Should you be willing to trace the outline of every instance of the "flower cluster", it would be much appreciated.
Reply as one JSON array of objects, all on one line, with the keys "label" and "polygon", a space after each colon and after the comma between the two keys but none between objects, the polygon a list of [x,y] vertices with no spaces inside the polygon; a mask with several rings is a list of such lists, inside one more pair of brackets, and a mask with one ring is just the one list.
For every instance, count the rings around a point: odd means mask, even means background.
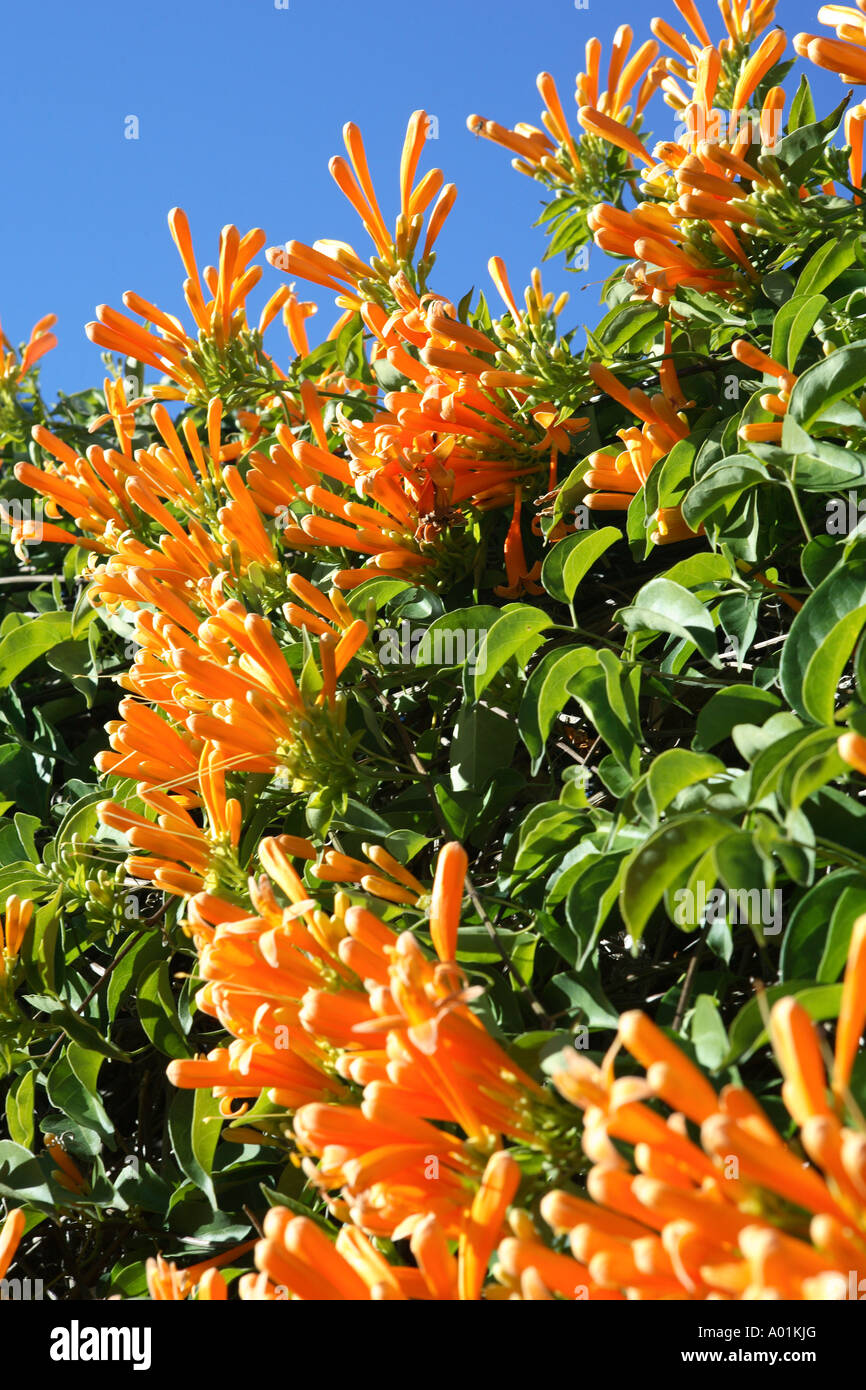
[{"label": "flower cluster", "polygon": [[[409,929],[400,933],[340,887],[329,913],[317,905],[291,860],[315,856],[311,844],[282,837],[263,839],[257,855],[267,874],[249,881],[253,915],[214,894],[195,894],[188,903],[188,927],[199,951],[199,1009],[219,1020],[234,1041],[198,1059],[171,1062],[168,1077],[177,1087],[211,1087],[234,1124],[242,1120],[244,1138],[279,1138],[286,1128],[274,1106],[292,1112],[291,1138],[310,1180],[334,1217],[385,1238],[410,1237],[423,1217],[435,1219],[438,1242],[465,1237],[473,1204],[494,1154],[501,1167],[504,1141],[553,1155],[567,1143],[573,1124],[563,1107],[496,1044],[470,1007],[479,990],[469,987],[455,959],[467,858],[456,842],[441,850],[430,893],[380,846],[367,846],[368,864],[331,852],[310,869],[314,877],[327,882],[357,881],[368,896],[425,911],[433,958]],[[262,1265],[277,1284],[293,1282],[277,1276],[284,1255],[268,1244]],[[269,1116],[260,1120],[257,1102],[263,1092],[269,1103]],[[486,1258],[472,1275],[473,1287],[483,1276]],[[283,1241],[283,1226],[265,1234]]]},{"label": "flower cluster", "polygon": [[[456,956],[466,857],[457,843],[444,847],[431,894],[381,848],[369,846],[370,865],[332,854],[312,870],[320,879],[363,883],[369,894],[424,910],[433,954],[339,890],[329,913],[318,907],[290,861],[314,856],[312,845],[285,839],[263,841],[258,856],[268,875],[249,882],[255,916],[207,893],[191,897],[187,916],[205,982],[196,1001],[234,1036],[230,1046],[168,1067],[174,1085],[212,1087],[240,1142],[290,1142],[338,1233],[333,1241],[319,1222],[276,1206],[268,1214],[254,1254],[258,1271],[239,1280],[241,1298],[362,1299],[832,1299],[849,1297],[850,1273],[866,1271],[866,1143],[848,1087],[866,1016],[866,917],[859,919],[852,935],[829,1081],[822,1055],[822,1039],[799,1000],[789,995],[774,1003],[767,1023],[795,1136],[786,1140],[747,1088],[730,1084],[718,1094],[702,1072],[643,1012],[622,1014],[614,1044],[598,1063],[572,1048],[561,1053],[552,1078],[560,1097],[584,1112],[580,1143],[561,1102],[513,1063],[476,1016]],[[149,1275],[153,1297],[185,1297],[209,1262],[180,1274],[161,1263]],[[537,1187],[538,1159],[576,1174],[586,1167],[585,1190]],[[414,1263],[393,1265],[375,1241],[408,1239]],[[290,1129],[275,1106],[291,1113]]]},{"label": "flower cluster", "polygon": [[[834,1064],[828,1081],[820,1033],[797,998],[783,997],[769,1011],[768,1029],[782,1078],[782,1098],[796,1132],[786,1140],[747,1088],[730,1084],[718,1095],[699,1070],[642,1012],[621,1015],[615,1045],[598,1066],[573,1051],[554,1080],[560,1092],[584,1111],[583,1151],[592,1164],[585,1181],[591,1202],[556,1191],[542,1199],[541,1215],[557,1234],[566,1234],[576,1264],[570,1275],[574,1285],[599,1285],[611,1294],[636,1298],[848,1299],[864,1273],[866,1138],[848,1087],[866,1016],[866,918],[859,918],[852,934],[836,1036]],[[513,1278],[522,1271],[520,1255],[508,1248],[503,1263],[507,1282],[524,1297],[540,1296]],[[644,1071],[615,1075],[615,1057],[624,1048]],[[564,1270],[547,1286],[558,1293],[570,1293]],[[545,1283],[543,1260],[535,1269]]]},{"label": "flower cluster", "polygon": [[797,52],[818,66],[836,73],[847,83],[866,84],[866,8],[861,0],[857,0],[857,8],[835,4],[823,5],[818,12],[818,21],[836,30],[836,40],[803,33],[796,36],[793,42]]},{"label": "flower cluster", "polygon": [[[545,215],[560,240],[563,217],[584,224],[596,247],[608,255],[627,260],[622,279],[632,287],[632,300],[656,303],[665,316],[661,391],[652,410],[642,389],[624,387],[603,361],[589,368],[596,387],[634,413],[643,426],[619,433],[628,451],[605,445],[586,460],[587,506],[604,509],[624,507],[644,487],[649,470],[688,432],[674,364],[680,327],[689,314],[690,294],[715,297],[742,308],[753,300],[765,266],[772,263],[771,251],[810,234],[815,195],[835,196],[835,184],[815,171],[793,181],[772,154],[780,140],[785,94],[773,81],[788,45],[783,29],[772,27],[775,2],[722,5],[725,35],[714,43],[693,0],[676,0],[691,33],[680,34],[662,19],[651,21],[656,42],[647,42],[626,62],[633,35],[628,25],[617,30],[604,91],[599,94],[600,45],[593,39],[587,46],[587,70],[576,77],[577,120],[583,136],[573,136],[550,73],[539,74],[538,88],[546,104],[541,130],[520,124],[510,131],[473,115],[469,128],[517,153],[515,167],[553,189],[556,196]],[[840,44],[799,35],[794,48],[815,62],[843,72],[854,82],[863,37],[863,13],[831,4],[820,9],[819,19],[837,26]],[[640,134],[640,115],[655,87],[681,119],[675,137],[648,148]],[[859,105],[846,115],[850,179],[856,190],[863,178],[863,115]],[[656,545],[693,535],[676,506],[659,509],[650,535]],[[612,180],[602,171],[596,156],[599,147],[619,159]],[[658,59],[659,42],[672,52]],[[628,190],[634,193],[634,207],[625,206]]]}]

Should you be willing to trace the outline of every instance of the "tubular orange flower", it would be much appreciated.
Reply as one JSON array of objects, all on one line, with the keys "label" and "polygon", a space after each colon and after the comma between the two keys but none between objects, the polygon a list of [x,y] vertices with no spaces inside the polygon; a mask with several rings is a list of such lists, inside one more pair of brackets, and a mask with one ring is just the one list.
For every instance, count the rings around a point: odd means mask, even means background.
[{"label": "tubular orange flower", "polygon": [[638,137],[625,127],[604,113],[590,106],[584,106],[579,109],[578,120],[587,132],[607,141],[624,150],[640,163],[650,167],[653,161]]},{"label": "tubular orange flower", "polygon": [[[589,364],[589,374],[597,388],[643,420],[642,429],[628,428],[617,432],[626,449],[619,453],[612,445],[588,456],[589,469],[583,475],[585,484],[591,489],[583,503],[592,510],[615,510],[628,508],[633,496],[643,487],[654,464],[664,457],[678,440],[686,437],[689,431],[679,411],[687,404],[681,390],[674,365],[670,359],[672,335],[665,331],[665,363],[660,372],[661,392],[651,397],[642,391],[627,389],[610,370],[599,363]],[[678,507],[658,509],[655,519],[658,527],[650,534],[654,544],[672,543],[694,537],[695,533],[687,526]]]},{"label": "tubular orange flower", "polygon": [[386,226],[371,180],[362,135],[352,122],[343,127],[344,140],[349,160],[337,155],[328,166],[336,184],[358,214],[377,251],[368,267],[349,245],[320,242],[311,247],[297,241],[287,242],[285,248],[271,248],[266,255],[273,266],[338,291],[340,307],[360,307],[359,282],[367,277],[386,280],[395,271],[399,260],[411,260],[417,247],[426,208],[441,188],[440,196],[430,216],[422,260],[423,265],[432,262],[432,247],[453,204],[456,191],[452,185],[443,190],[441,170],[432,170],[417,183],[413,184],[430,119],[424,111],[415,111],[410,119],[403,147],[400,174],[400,209],[393,234]]},{"label": "tubular orange flower", "polygon": [[65,1148],[63,1142],[52,1134],[44,1133],[45,1146],[57,1167],[52,1176],[58,1184],[76,1195],[83,1195],[89,1191],[89,1183]]},{"label": "tubular orange flower", "polygon": [[507,1209],[515,1197],[520,1180],[520,1167],[503,1149],[491,1156],[485,1169],[480,1186],[473,1201],[465,1228],[460,1237],[459,1297],[471,1301],[480,1297],[490,1255],[496,1246]]},{"label": "tubular orange flower", "polygon": [[866,774],[866,739],[852,730],[840,735],[837,741],[837,747],[840,757],[853,768],[862,773]]},{"label": "tubular orange flower", "polygon": [[0,991],[14,988],[14,970],[26,932],[32,920],[34,909],[34,903],[28,899],[21,900],[17,895],[12,895],[6,899],[5,919],[0,919]]},{"label": "tubular orange flower", "polygon": [[17,895],[12,895],[6,899],[5,912],[5,921],[0,928],[0,939],[5,938],[4,954],[8,958],[14,958],[19,954],[22,942],[33,915],[34,905],[32,901],[20,899]]},{"label": "tubular orange flower", "polygon": [[519,488],[515,495],[514,510],[505,543],[505,559],[507,583],[496,587],[496,593],[504,597],[516,597],[523,593],[537,594],[542,592],[542,587],[538,581],[542,565],[538,562],[530,569],[527,564],[522,540],[520,519],[521,509],[521,497]]},{"label": "tubular orange flower", "polygon": [[256,1242],[252,1240],[233,1247],[219,1255],[183,1269],[159,1255],[146,1261],[146,1276],[149,1295],[154,1301],[183,1301],[193,1294],[198,1298],[208,1301],[221,1301],[227,1299],[227,1289],[225,1281],[217,1271],[223,1266],[242,1256],[255,1247]]},{"label": "tubular orange flower", "polygon": [[815,65],[838,74],[844,82],[859,83],[866,83],[866,55],[863,51],[859,29],[853,29],[851,33],[857,33],[856,42],[845,42],[802,33],[795,36],[793,42],[795,49],[800,56],[807,57]]},{"label": "tubular orange flower", "polygon": [[152,393],[167,399],[184,399],[200,405],[216,394],[232,405],[246,394],[242,379],[247,372],[277,374],[276,368],[261,346],[261,335],[282,300],[272,301],[262,315],[262,330],[251,330],[247,321],[246,300],[262,275],[261,267],[250,264],[265,244],[265,233],[256,228],[242,237],[235,226],[226,226],[221,233],[217,269],[199,274],[188,222],[183,209],[173,208],[168,217],[170,231],[186,271],[184,298],[195,322],[197,337],[187,333],[180,321],[131,291],[124,294],[124,306],[143,320],[143,324],[103,304],[97,308],[97,320],[87,325],[88,337],[99,346],[137,359],[172,379],[172,387],[155,386]]},{"label": "tubular orange flower", "polygon": [[737,81],[732,100],[732,114],[734,121],[750,97],[768,72],[779,61],[788,41],[782,30],[775,30],[765,37],[754,54],[750,56]]},{"label": "tubular orange flower", "polygon": [[455,960],[457,948],[457,937],[468,858],[462,846],[456,842],[451,842],[442,849],[438,858],[430,909],[430,933],[437,956],[443,963]]},{"label": "tubular orange flower", "polygon": [[[866,129],[866,107],[861,103],[851,109],[845,116],[845,138],[851,149],[849,160],[849,171],[852,184],[856,187],[862,187],[864,174],[864,129]],[[859,195],[855,195],[855,202],[859,203],[862,201]]]},{"label": "tubular orange flower", "polygon": [[760,129],[762,145],[769,149],[774,147],[780,136],[782,125],[782,113],[785,102],[785,91],[780,87],[772,87],[765,97],[761,112]]},{"label": "tubular orange flower", "polygon": [[[547,466],[554,472],[557,456],[568,449],[570,435],[586,426],[585,419],[559,417],[546,401],[528,401],[524,384],[535,395],[544,385],[536,376],[524,382],[493,367],[492,359],[501,355],[498,339],[461,322],[453,305],[440,296],[419,292],[404,272],[379,257],[373,267],[394,307],[389,317],[378,302],[355,293],[351,300],[373,337],[372,358],[383,357],[404,376],[407,385],[384,396],[384,408],[369,421],[341,417],[341,431],[350,456],[348,468],[323,448],[292,440],[278,430],[279,445],[271,454],[275,469],[257,456],[249,481],[255,499],[289,506],[301,496],[315,508],[284,536],[297,548],[350,549],[369,557],[363,566],[338,572],[337,586],[352,587],[377,570],[435,585],[469,572],[474,552],[467,510],[511,506],[522,481]],[[303,268],[291,247],[285,258],[274,253],[274,264],[316,279],[325,273],[335,287],[340,274],[356,285],[371,275],[354,254],[338,249],[330,256],[320,249],[305,256]],[[354,486],[364,505],[321,485],[321,472]],[[529,317],[549,312],[553,299],[533,293]],[[510,296],[515,325],[523,326],[523,316]],[[371,202],[365,198],[367,224],[376,222]],[[504,282],[495,258],[491,270],[500,287]]]},{"label": "tubular orange flower", "polygon": [[23,1208],[19,1207],[10,1210],[0,1230],[0,1279],[4,1278],[14,1258],[26,1226],[26,1216]]},{"label": "tubular orange flower", "polygon": [[848,1085],[852,1067],[866,1023],[866,916],[857,919],[853,926],[837,1027],[833,1087],[838,1099],[842,1099]]},{"label": "tubular orange flower", "polygon": [[826,1098],[827,1079],[811,1020],[801,1005],[794,999],[782,999],[774,1009],[772,1015],[771,1036],[784,1079],[783,1093],[787,1107],[800,1127],[811,1117],[829,1114],[829,1109]]},{"label": "tubular orange flower", "polygon": [[57,339],[51,330],[57,322],[57,315],[49,314],[38,321],[32,328],[28,342],[23,348],[19,359],[12,345],[3,333],[0,324],[0,385],[9,386],[15,389],[28,372],[32,370],[45,354],[57,346]]},{"label": "tubular orange flower", "polygon": [[[582,122],[589,133],[634,152],[640,145],[632,129],[663,74],[652,66],[658,53],[658,45],[649,39],[628,59],[633,34],[629,25],[621,25],[614,38],[604,92],[599,90],[601,44],[594,38],[586,44],[586,71],[576,74],[576,99],[578,107],[596,110],[604,129],[590,129]],[[512,130],[473,114],[467,121],[469,130],[499,144],[517,156],[512,162],[515,169],[556,187],[569,186],[582,197],[589,195],[593,177],[584,166],[594,164],[594,155],[573,137],[554,80],[548,72],[538,74],[537,86],[545,105],[541,118],[544,130],[519,122]]]},{"label": "tubular orange flower", "polygon": [[754,370],[774,377],[786,391],[790,391],[797,379],[796,375],[788,370],[774,359],[743,339],[736,339],[731,346],[731,352],[735,359]]},{"label": "tubular orange flower", "polygon": [[795,36],[794,45],[798,53],[820,66],[839,73],[845,81],[866,82],[866,55],[862,51],[866,46],[866,14],[861,6],[857,9],[845,5],[827,4],[819,9],[817,17],[819,22],[835,29],[838,41],[817,38],[806,33]]},{"label": "tubular orange flower", "polygon": [[[356,882],[370,895],[396,903],[417,905],[425,889],[412,874],[382,847],[365,844],[362,849],[369,862],[352,859],[334,850],[328,850],[311,871],[320,880],[339,883]],[[370,869],[378,869],[379,873],[372,873]],[[315,851],[308,857],[315,858]]]}]

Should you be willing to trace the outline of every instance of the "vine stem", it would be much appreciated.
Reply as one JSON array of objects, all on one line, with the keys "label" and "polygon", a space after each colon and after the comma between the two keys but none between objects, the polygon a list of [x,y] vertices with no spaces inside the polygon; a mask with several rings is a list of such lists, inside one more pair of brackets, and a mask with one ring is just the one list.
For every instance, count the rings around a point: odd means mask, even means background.
[{"label": "vine stem", "polygon": [[786,477],[786,483],[787,489],[791,497],[793,505],[808,544],[812,541],[813,537],[803,512],[794,482],[792,477]]},{"label": "vine stem", "polygon": [[680,995],[672,1025],[674,1032],[679,1032],[688,1004],[703,951],[704,941],[701,939],[689,963]]}]

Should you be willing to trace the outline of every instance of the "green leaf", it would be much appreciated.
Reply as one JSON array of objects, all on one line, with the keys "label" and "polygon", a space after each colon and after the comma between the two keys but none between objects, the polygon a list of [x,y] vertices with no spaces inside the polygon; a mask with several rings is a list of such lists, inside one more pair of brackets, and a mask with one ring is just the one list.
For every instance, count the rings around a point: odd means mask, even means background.
[{"label": "green leaf", "polygon": [[[155,929],[143,934],[137,942],[128,949],[120,962],[112,971],[106,993],[106,1004],[109,1019],[114,1019],[117,1009],[125,994],[130,989],[137,974],[154,961],[163,958],[164,953],[160,933]],[[121,942],[117,942],[118,952],[126,947],[130,941],[128,937]]]},{"label": "green leaf", "polygon": [[[480,927],[459,927],[457,959],[462,962],[478,964],[499,964],[502,960],[501,951],[494,945],[486,928]],[[524,938],[527,933],[501,928],[497,928],[496,936],[501,946],[510,952],[520,939]]]},{"label": "green leaf", "polygon": [[[63,887],[58,887],[52,898],[35,912],[29,945],[33,960],[38,969],[40,982],[48,991],[53,993],[55,986],[55,967],[57,942],[61,923],[61,907],[63,895]],[[27,896],[18,889],[20,896]]]},{"label": "green leaf", "polygon": [[617,612],[616,617],[630,632],[668,633],[694,644],[702,654],[715,665],[719,664],[715,631],[712,617],[703,604],[690,592],[682,586],[662,578],[656,578],[645,584],[637,594],[634,604]]},{"label": "green leaf", "polygon": [[97,1081],[103,1057],[71,1042],[68,1048],[51,1069],[46,1082],[46,1092],[51,1103],[64,1116],[86,1129],[92,1130],[113,1146],[113,1126],[98,1096]]},{"label": "green leaf", "polygon": [[219,1102],[208,1088],[198,1088],[194,1090],[179,1090],[172,1101],[168,1112],[168,1126],[174,1157],[185,1176],[206,1194],[212,1205],[216,1209],[216,1196],[211,1176],[214,1153],[220,1136],[222,1119],[219,1108]]},{"label": "green leaf", "polygon": [[[800,565],[804,578],[811,589],[815,589],[836,566],[839,560],[837,534],[827,534],[819,535],[805,545],[800,556]],[[847,504],[839,501],[838,506],[847,510]],[[830,525],[830,509],[828,508],[828,528]]]},{"label": "green leaf", "polygon": [[724,1064],[728,1066],[740,1060],[745,1061],[760,1047],[767,1043],[768,1036],[763,1023],[764,1016],[762,1005],[769,1009],[779,998],[795,996],[815,1022],[837,1017],[841,998],[842,985],[816,985],[809,981],[791,981],[766,988],[762,999],[753,998],[738,1012],[729,1030],[730,1048]]},{"label": "green leaf", "polygon": [[627,302],[614,307],[597,326],[594,332],[599,343],[603,344],[608,359],[613,357],[630,341],[647,329],[653,330],[653,337],[660,327],[661,317],[658,307],[652,304]]},{"label": "green leaf", "polygon": [[643,844],[630,854],[625,866],[620,901],[622,915],[633,939],[639,940],[652,913],[665,894],[680,883],[692,865],[709,849],[734,832],[736,828],[731,822],[717,815],[705,812],[700,814],[688,814],[672,819],[653,832]]},{"label": "green leaf", "polygon": [[541,641],[541,633],[552,624],[552,619],[540,609],[520,605],[502,613],[484,635],[477,652],[474,685],[475,699],[479,697],[509,659],[516,656],[519,665],[524,665]]},{"label": "green leaf", "polygon": [[[777,922],[776,899],[767,900],[765,894],[772,876],[772,861],[762,851],[758,837],[749,830],[738,830],[715,847],[714,857],[719,878],[728,892],[729,920],[734,924],[730,914],[736,914],[736,920],[749,925],[759,940],[765,935],[773,937],[781,930],[781,918]],[[774,907],[770,915],[770,901]]]},{"label": "green leaf", "polygon": [[54,1208],[56,1198],[42,1165],[28,1150],[18,1143],[0,1139],[0,1195],[10,1199],[14,1205],[28,1203]]},{"label": "green leaf", "polygon": [[774,321],[770,355],[778,361],[786,364],[789,370],[793,370],[802,349],[816,321],[830,301],[820,293],[805,295],[798,294],[779,309]]},{"label": "green leaf", "polygon": [[655,758],[647,775],[647,787],[656,812],[659,816],[684,788],[724,772],[724,764],[718,759],[708,754],[703,754],[680,748],[665,750]]},{"label": "green leaf", "polygon": [[569,680],[568,689],[581,706],[622,767],[632,775],[637,775],[639,764],[638,735],[635,713],[626,697],[625,670],[612,652],[602,651],[595,653],[595,662],[582,665],[580,670]]},{"label": "green leaf", "polygon": [[596,945],[604,925],[617,899],[620,890],[625,856],[621,854],[602,853],[589,856],[578,866],[580,870],[567,895],[565,913],[568,924],[574,936],[575,948],[571,961],[575,969],[583,971]]},{"label": "green leaf", "polygon": [[13,823],[19,839],[27,858],[34,863],[40,863],[40,857],[36,848],[35,839],[36,834],[41,827],[41,822],[39,817],[16,812],[13,818]]},{"label": "green leaf", "polygon": [[752,488],[766,485],[770,482],[765,465],[747,455],[740,454],[725,457],[716,463],[690,488],[682,503],[683,517],[694,531],[721,507],[731,506]]},{"label": "green leaf", "polygon": [[[164,1217],[168,1209],[172,1193],[170,1187],[156,1172],[150,1164],[136,1160],[132,1162],[126,1161],[115,1181],[115,1197],[128,1208],[137,1207]],[[117,1286],[113,1283],[112,1288],[117,1292]]]},{"label": "green leaf", "polygon": [[548,593],[563,602],[570,602],[581,581],[604,552],[618,540],[622,539],[622,533],[617,527],[607,526],[598,530],[579,532],[556,543],[544,560],[541,572],[541,581]]},{"label": "green leaf", "polygon": [[782,651],[779,678],[782,692],[790,705],[800,716],[822,723],[832,723],[834,699],[839,677],[850,656],[866,616],[866,563],[856,562],[832,572],[807,599],[803,607],[795,617]]},{"label": "green leaf", "polygon": [[816,649],[809,662],[803,678],[802,699],[804,707],[819,723],[831,723],[834,717],[835,699],[839,680],[856,644],[866,618],[866,603],[838,621]]},{"label": "green leaf", "polygon": [[35,1089],[35,1071],[28,1071],[6,1091],[5,1110],[8,1129],[11,1139],[26,1149],[32,1149],[34,1145],[35,1130],[34,1113]]},{"label": "green leaf", "polygon": [[796,299],[817,295],[833,283],[843,271],[853,263],[859,238],[858,233],[851,233],[838,238],[830,236],[818,249],[810,259],[799,276],[796,289]]},{"label": "green leaf", "polygon": [[614,1029],[618,1023],[618,1015],[606,997],[600,984],[592,979],[590,972],[586,971],[579,982],[572,974],[562,973],[554,976],[547,989],[544,1000],[552,1013],[567,1012],[572,1015],[577,1011],[581,1016],[589,1029]]},{"label": "green leaf", "polygon": [[355,314],[343,327],[337,337],[335,345],[337,360],[346,376],[353,378],[358,375],[364,359],[363,346],[363,325],[359,315]]},{"label": "green leaf", "polygon": [[19,627],[8,633],[0,641],[0,688],[4,688],[33,662],[60,643],[83,632],[95,616],[94,610],[85,613],[77,625],[73,627],[72,615],[65,611],[43,613],[23,627]]},{"label": "green leaf", "polygon": [[752,806],[758,805],[769,796],[778,792],[784,801],[786,792],[790,790],[792,780],[797,771],[835,746],[837,734],[834,729],[812,727],[795,729],[774,740],[757,755],[752,766],[750,779],[749,802]]},{"label": "green leaf", "polygon": [[788,123],[788,132],[793,132],[804,126],[812,125],[816,119],[816,113],[809,83],[805,75],[801,75],[799,87],[793,98]]},{"label": "green leaf", "polygon": [[[270,1187],[263,1183],[260,1190],[270,1206],[284,1206],[298,1216],[303,1217],[316,1223],[320,1229],[333,1239],[334,1235],[334,1228],[327,1220],[323,1214],[297,1198]],[[497,955],[497,960],[502,958]]]},{"label": "green leaf", "polygon": [[97,804],[106,797],[104,790],[100,789],[76,800],[65,814],[55,837],[56,847],[71,842],[75,834],[83,841],[89,841],[94,837],[99,827],[99,823],[96,811]]},{"label": "green leaf", "polygon": [[147,969],[138,986],[137,1008],[142,1027],[153,1044],[165,1055],[173,1059],[189,1057],[190,1051],[179,1020],[174,997],[171,987],[168,963],[162,959]]},{"label": "green leaf", "polygon": [[582,824],[580,813],[554,802],[537,805],[526,815],[519,829],[513,873],[515,877],[535,878],[545,870],[554,856],[559,857],[567,846],[574,843],[578,827]]},{"label": "green leaf", "polygon": [[774,156],[786,171],[788,179],[797,187],[803,183],[828,142],[837,129],[850,98],[850,94],[822,121],[800,126],[777,143],[773,150]]},{"label": "green leaf", "polygon": [[[783,448],[797,456],[791,475],[799,490],[824,493],[828,491],[857,488],[866,483],[866,454],[850,449],[841,448],[825,440],[809,439],[792,418],[786,415],[783,426]],[[837,403],[834,414],[843,408]],[[856,409],[843,403],[844,409]],[[791,438],[795,432],[800,437],[795,440]]]},{"label": "green leaf", "polygon": [[440,671],[461,666],[466,662],[477,665],[480,658],[483,636],[502,615],[502,610],[491,605],[476,605],[447,613],[437,618],[428,626],[415,651],[414,664],[419,667],[434,666]]},{"label": "green leaf", "polygon": [[[552,513],[551,524],[554,525],[563,520],[576,506],[588,491],[583,479],[589,468],[589,458],[585,457],[578,462],[558,487]],[[598,451],[614,458],[617,452],[612,446]]]},{"label": "green leaf", "polygon": [[807,891],[795,906],[782,942],[780,957],[780,976],[783,981],[816,978],[826,942],[828,925],[833,914],[834,907],[848,886],[866,883],[866,878],[854,869],[842,869],[825,875]]},{"label": "green leaf", "polygon": [[537,772],[543,759],[545,746],[555,719],[563,710],[570,697],[569,681],[582,667],[595,662],[596,654],[591,647],[578,647],[548,652],[533,670],[527,682],[521,702],[518,719],[519,733],[533,760],[532,769],[533,775]]},{"label": "green leaf", "polygon": [[406,379],[401,372],[384,358],[380,358],[371,364],[375,376],[382,390],[386,392],[393,392],[404,388]]},{"label": "green leaf", "polygon": [[517,740],[517,733],[513,720],[500,711],[491,709],[483,705],[464,705],[457,718],[452,738],[450,767],[452,788],[456,791],[471,790],[482,792],[496,771],[509,763]]},{"label": "green leaf", "polygon": [[771,271],[761,278],[761,288],[765,296],[774,304],[781,305],[787,302],[792,297],[794,290],[794,279],[786,270],[777,269]]},{"label": "green leaf", "polygon": [[835,738],[830,745],[804,760],[800,760],[796,766],[787,771],[783,784],[783,793],[786,803],[790,809],[797,809],[827,783],[847,774],[848,768],[838,753]]},{"label": "green leaf", "polygon": [[699,994],[696,1000],[691,1020],[691,1039],[698,1062],[710,1072],[717,1072],[722,1065],[729,1050],[729,1043],[726,1030],[720,1014],[716,1000],[709,994]]},{"label": "green leaf", "polygon": [[690,590],[695,590],[702,587],[729,580],[732,572],[731,564],[727,557],[721,554],[705,551],[688,557],[678,562],[665,572],[661,577],[677,583]]},{"label": "green leaf", "polygon": [[866,912],[866,879],[861,878],[858,882],[850,883],[842,888],[833,906],[823,950],[815,978],[822,984],[832,984],[839,979],[845,968],[853,927],[856,920]]},{"label": "green leaf", "polygon": [[696,457],[699,438],[689,438],[677,442],[667,455],[652,466],[644,488],[645,510],[647,518],[653,516],[658,508],[678,504],[685,490],[691,481]]},{"label": "green leaf", "polygon": [[866,339],[839,349],[807,368],[800,376],[792,389],[787,411],[793,420],[808,432],[821,418],[835,402],[842,400],[866,383]]}]

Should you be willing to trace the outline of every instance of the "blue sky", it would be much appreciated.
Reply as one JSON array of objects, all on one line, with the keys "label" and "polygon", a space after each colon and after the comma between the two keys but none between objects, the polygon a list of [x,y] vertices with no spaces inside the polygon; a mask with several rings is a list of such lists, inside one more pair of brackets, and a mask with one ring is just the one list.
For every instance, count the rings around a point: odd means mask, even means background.
[{"label": "blue sky", "polygon": [[[219,230],[226,222],[266,228],[270,244],[328,236],[350,241],[367,256],[366,235],[327,172],[328,158],[342,150],[341,125],[351,118],[362,128],[386,221],[396,212],[398,159],[408,115],[421,106],[438,120],[438,139],[429,141],[424,168],[439,165],[460,193],[440,243],[435,286],[456,301],[471,286],[488,290],[487,259],[502,254],[518,291],[544,252],[544,233],[531,227],[540,209],[538,185],[511,170],[508,153],[468,134],[465,118],[473,111],[510,125],[520,119],[539,121],[535,75],[544,68],[554,73],[567,113],[573,112],[574,74],[583,67],[583,45],[594,34],[604,43],[603,65],[617,21],[628,19],[642,43],[654,13],[682,28],[671,0],[639,0],[638,6],[593,0],[581,11],[572,0],[409,0],[287,0],[187,0],[90,0],[82,7],[65,0],[6,7],[0,70],[7,134],[0,157],[4,191],[0,299],[3,330],[16,344],[47,311],[58,313],[59,348],[45,359],[42,381],[46,394],[98,384],[103,374],[99,350],[87,341],[83,328],[101,301],[120,308],[122,292],[131,288],[188,321],[181,291],[183,273],[166,225],[167,210],[177,203],[187,210],[201,263],[215,261]],[[597,252],[587,274],[575,275],[558,258],[544,267],[547,287],[573,293],[564,322],[594,322],[605,262]],[[817,30],[817,0],[780,0],[776,16],[790,34]],[[811,70],[819,110],[828,110],[842,95],[839,79]],[[325,332],[335,313],[326,291],[313,291],[321,306],[315,325]],[[699,0],[714,37],[722,32],[713,0]],[[661,136],[673,115],[661,105],[654,125]],[[139,139],[124,138],[128,116],[138,117]],[[268,344],[281,361],[288,355],[273,335]],[[275,288],[280,273],[266,269],[264,283]]]}]

